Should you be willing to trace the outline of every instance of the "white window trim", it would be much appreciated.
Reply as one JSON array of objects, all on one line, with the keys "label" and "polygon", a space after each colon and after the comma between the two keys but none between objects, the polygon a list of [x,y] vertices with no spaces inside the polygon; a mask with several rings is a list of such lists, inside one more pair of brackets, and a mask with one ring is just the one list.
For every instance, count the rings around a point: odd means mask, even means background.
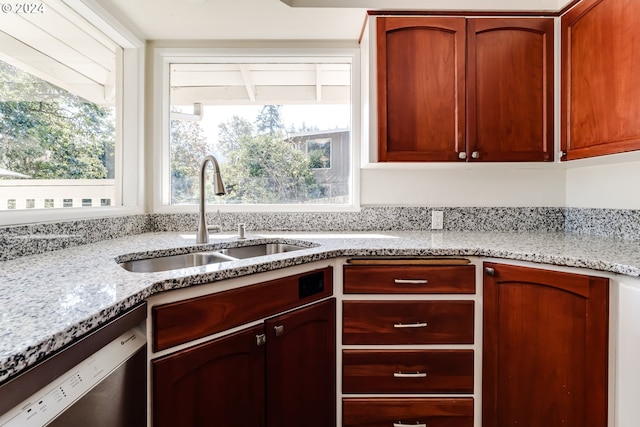
[{"label": "white window trim", "polygon": [[154,213],[174,213],[197,212],[198,205],[170,205],[169,124],[169,83],[170,63],[205,63],[221,57],[284,57],[291,56],[297,59],[303,57],[350,57],[352,68],[351,91],[352,95],[351,158],[351,202],[343,205],[313,204],[305,205],[283,204],[211,204],[208,209],[218,209],[222,212],[351,212],[360,210],[360,182],[359,173],[360,167],[361,125],[361,79],[360,48],[311,47],[305,48],[266,48],[155,48],[153,70],[154,81],[153,98],[153,177],[152,204]]},{"label": "white window trim", "polygon": [[48,209],[9,210],[0,212],[0,226],[6,226],[45,222],[139,214],[144,213],[143,197],[144,169],[143,143],[144,139],[144,79],[145,43],[128,30],[93,0],[65,0],[65,2],[91,23],[122,47],[121,54],[118,59],[122,72],[117,84],[122,87],[117,96],[118,113],[120,117],[116,131],[120,141],[116,149],[116,154],[121,160],[116,170],[116,177],[120,177],[116,190],[121,195],[121,206]]}]

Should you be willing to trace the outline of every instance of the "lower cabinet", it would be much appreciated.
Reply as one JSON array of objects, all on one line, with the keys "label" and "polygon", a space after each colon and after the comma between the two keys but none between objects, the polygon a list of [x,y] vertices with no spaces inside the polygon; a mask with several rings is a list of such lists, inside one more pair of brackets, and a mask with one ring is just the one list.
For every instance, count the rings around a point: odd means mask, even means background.
[{"label": "lower cabinet", "polygon": [[[343,268],[344,299],[342,305],[342,426],[347,427],[472,427],[474,423],[474,381],[475,267],[466,260],[429,260],[405,260],[399,263],[393,260],[373,259],[352,259]],[[448,261],[460,265],[445,265]]]},{"label": "lower cabinet", "polygon": [[474,410],[472,398],[385,398],[374,398],[347,398],[343,400],[343,427],[365,426],[370,427],[472,427]]},{"label": "lower cabinet", "polygon": [[484,263],[483,377],[483,426],[491,427],[522,426],[568,427],[607,427],[608,353],[608,279],[590,276],[508,265]]},{"label": "lower cabinet", "polygon": [[299,426],[322,427],[335,426],[336,414],[335,375],[335,299],[331,299],[265,320],[263,324],[186,349],[152,361],[153,381],[153,425],[158,427],[169,426],[213,426],[256,427],[263,426],[278,427]]}]

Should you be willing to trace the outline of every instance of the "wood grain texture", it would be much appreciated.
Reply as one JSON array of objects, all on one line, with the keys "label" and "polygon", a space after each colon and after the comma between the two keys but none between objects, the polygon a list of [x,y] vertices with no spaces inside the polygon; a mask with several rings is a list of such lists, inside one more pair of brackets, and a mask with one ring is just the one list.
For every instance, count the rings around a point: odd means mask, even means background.
[{"label": "wood grain texture", "polygon": [[640,21],[640,2],[633,0],[584,0],[563,16],[561,21],[562,41],[562,107],[561,146],[566,155],[562,160],[569,160],[625,152],[640,149],[640,80],[637,75],[640,68],[640,39],[637,28]]},{"label": "wood grain texture", "polygon": [[[153,337],[154,352],[164,349],[253,321],[270,316],[295,307],[330,296],[333,292],[332,267],[323,269],[262,283],[182,301],[152,307]],[[324,289],[320,292],[304,298],[299,297],[299,278],[320,273],[324,276]]]},{"label": "wood grain texture", "polygon": [[484,287],[483,360],[483,425],[502,427],[517,425],[560,427],[602,427],[607,425],[608,280],[603,278],[507,265],[484,263],[495,271],[494,275],[485,274]]},{"label": "wood grain texture", "polygon": [[[343,393],[473,393],[474,357],[473,350],[343,350]],[[426,376],[393,376],[398,373],[403,374],[422,373]]]},{"label": "wood grain texture", "polygon": [[343,402],[343,427],[391,427],[393,423],[416,424],[425,424],[429,427],[473,427],[473,398],[444,399],[440,398],[345,398]]},{"label": "wood grain texture", "polygon": [[[472,344],[474,339],[474,301],[418,301],[404,300],[402,301],[343,301],[343,344]],[[395,327],[396,324],[406,324],[427,323],[426,327]]]},{"label": "wood grain texture", "polygon": [[[296,427],[302,425],[310,427],[331,427],[336,425],[336,307],[335,299],[330,299],[266,321],[267,340],[267,427]],[[275,333],[275,327],[283,327],[281,336]]]},{"label": "wood grain texture", "polygon": [[[467,20],[467,152],[469,161],[553,161],[553,154],[554,46],[554,28],[553,19],[508,19],[475,18]],[[472,152],[479,152],[479,159],[472,158]]]},{"label": "wood grain texture", "polygon": [[[457,266],[424,266],[408,265],[388,266],[368,265],[364,266],[352,265],[345,265],[343,269],[344,293],[349,294],[356,293],[367,294],[475,294],[475,266],[471,265]],[[426,281],[426,283],[406,283],[411,280]],[[400,279],[400,283],[395,282]]]},{"label": "wood grain texture", "polygon": [[215,425],[228,426],[253,427],[265,425],[265,346],[256,346],[256,335],[264,333],[264,326],[261,325],[152,361],[153,389],[153,427],[172,427],[179,426],[202,427]]},{"label": "wood grain texture", "polygon": [[465,55],[466,47],[464,18],[387,17],[377,18],[378,128],[379,161],[457,161],[459,151],[464,151],[465,137]]}]

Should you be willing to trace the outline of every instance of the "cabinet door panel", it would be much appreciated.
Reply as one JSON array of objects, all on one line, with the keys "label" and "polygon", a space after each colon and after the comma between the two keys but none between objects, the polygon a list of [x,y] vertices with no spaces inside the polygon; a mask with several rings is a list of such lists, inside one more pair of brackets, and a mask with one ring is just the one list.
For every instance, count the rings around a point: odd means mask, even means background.
[{"label": "cabinet door panel", "polygon": [[377,28],[379,161],[449,161],[458,159],[458,151],[464,151],[464,127],[465,119],[464,114],[465,78],[464,62],[465,50],[465,18],[422,18],[390,17],[377,19]]},{"label": "cabinet door panel", "polygon": [[640,82],[637,77],[640,66],[640,39],[637,35],[640,4],[637,0],[584,0],[562,17],[562,148],[567,154],[563,159],[568,160],[623,152],[640,149]]},{"label": "cabinet door panel", "polygon": [[432,398],[349,398],[343,400],[343,427],[391,427],[395,425],[426,425],[430,427],[473,427],[473,399],[469,398],[448,399]]},{"label": "cabinet door panel", "polygon": [[474,301],[343,301],[343,344],[473,344]]},{"label": "cabinet door panel", "polygon": [[343,392],[348,393],[473,393],[473,371],[474,357],[473,350],[343,350]]},{"label": "cabinet door panel", "polygon": [[216,425],[254,427],[264,425],[264,413],[265,383],[264,379],[265,361],[265,346],[257,346],[256,337],[264,332],[264,325],[256,327],[199,345],[156,360],[152,361],[153,379],[153,426],[158,427],[188,426],[193,427]]},{"label": "cabinet door panel", "polygon": [[522,267],[485,263],[493,274],[485,274],[484,287],[483,425],[500,426],[524,425],[558,427],[603,427],[607,422],[608,283],[606,279],[580,275]]},{"label": "cabinet door panel", "polygon": [[331,299],[266,321],[267,338],[267,427],[326,427],[335,426],[336,418],[336,364],[335,299]]},{"label": "cabinet door panel", "polygon": [[[468,86],[467,122],[468,128],[468,158],[474,161],[544,161],[553,160],[553,55],[554,51],[553,36],[553,19],[517,19],[475,18],[468,20]],[[479,157],[471,156],[476,151]]]}]

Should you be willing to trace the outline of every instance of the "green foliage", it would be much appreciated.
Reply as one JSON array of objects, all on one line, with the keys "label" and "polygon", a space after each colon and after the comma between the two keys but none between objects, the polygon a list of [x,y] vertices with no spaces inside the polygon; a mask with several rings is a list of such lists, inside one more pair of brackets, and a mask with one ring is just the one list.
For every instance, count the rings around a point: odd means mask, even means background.
[{"label": "green foliage", "polygon": [[7,64],[0,61],[0,167],[28,175],[34,179],[101,179],[114,177],[115,123],[112,109],[96,105]]},{"label": "green foliage", "polygon": [[224,197],[228,203],[303,203],[311,198],[317,190],[317,185],[308,160],[303,152],[297,149],[293,143],[287,141],[284,135],[278,106],[265,106],[257,118],[255,127],[248,121],[236,116],[227,122],[219,125],[219,149],[224,162],[221,166],[228,194]]},{"label": "green foliage", "polygon": [[199,199],[199,177],[200,165],[204,158],[213,151],[211,146],[207,141],[202,128],[198,122],[171,120],[171,135],[170,154],[171,158],[172,184],[172,203],[176,204],[187,203],[198,203]]}]

